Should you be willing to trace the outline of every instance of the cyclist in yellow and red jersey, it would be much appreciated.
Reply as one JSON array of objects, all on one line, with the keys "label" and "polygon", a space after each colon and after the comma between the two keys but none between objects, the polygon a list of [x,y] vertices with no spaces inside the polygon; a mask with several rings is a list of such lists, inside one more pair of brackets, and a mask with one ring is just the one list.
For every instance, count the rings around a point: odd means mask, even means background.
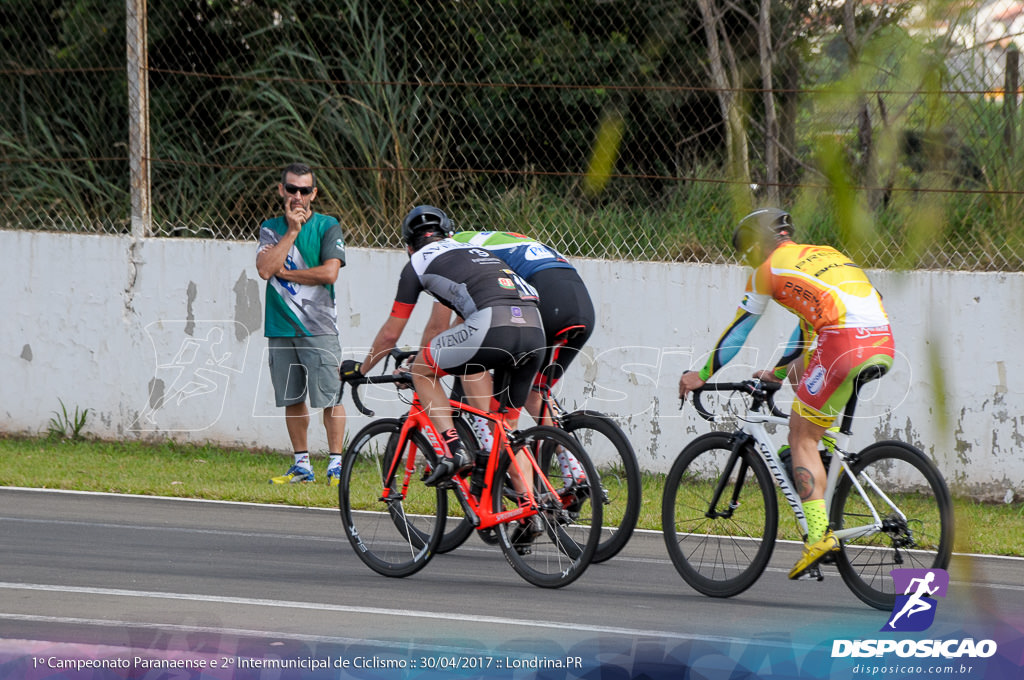
[{"label": "cyclist in yellow and red jersey", "polygon": [[792,219],[787,212],[774,208],[759,209],[742,219],[734,233],[733,242],[745,263],[754,268],[735,318],[721,336],[705,366],[698,372],[683,372],[678,389],[682,398],[702,385],[739,352],[750,331],[773,299],[800,318],[776,371],[782,371],[802,355],[805,359],[798,367],[799,380],[790,418],[789,437],[794,469],[794,480],[809,527],[803,554],[788,576],[797,579],[828,553],[839,549],[838,540],[829,528],[824,500],[825,470],[818,452],[818,443],[850,398],[856,376],[868,366],[879,365],[890,368],[894,357],[894,344],[887,316],[878,293],[862,269],[833,247],[794,243]]}]

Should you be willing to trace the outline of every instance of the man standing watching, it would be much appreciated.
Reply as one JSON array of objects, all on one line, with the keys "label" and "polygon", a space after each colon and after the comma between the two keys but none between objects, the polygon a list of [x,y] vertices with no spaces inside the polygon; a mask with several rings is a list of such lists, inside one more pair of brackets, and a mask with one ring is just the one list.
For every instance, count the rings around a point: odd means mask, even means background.
[{"label": "man standing watching", "polygon": [[272,478],[270,483],[281,484],[314,481],[307,440],[311,408],[323,408],[323,419],[330,456],[327,473],[328,484],[338,486],[346,413],[341,403],[341,385],[338,373],[340,350],[334,287],[340,269],[345,263],[345,247],[338,219],[313,212],[310,207],[317,195],[315,175],[309,166],[295,163],[283,170],[278,192],[284,203],[284,215],[266,221],[261,225],[256,265],[260,277],[267,281],[265,316],[265,334],[268,340],[270,370],[277,406],[285,409],[287,430],[294,454],[293,464],[284,475]]}]

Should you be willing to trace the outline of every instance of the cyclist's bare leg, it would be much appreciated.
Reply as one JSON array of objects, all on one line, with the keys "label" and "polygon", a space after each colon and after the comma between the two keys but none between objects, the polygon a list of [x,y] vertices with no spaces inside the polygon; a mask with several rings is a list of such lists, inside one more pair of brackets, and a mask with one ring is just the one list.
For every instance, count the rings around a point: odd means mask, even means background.
[{"label": "cyclist's bare leg", "polygon": [[796,489],[802,501],[819,500],[824,498],[825,486],[825,469],[818,452],[818,445],[827,428],[816,424],[791,411],[789,423],[789,444],[791,449]]},{"label": "cyclist's bare leg", "polygon": [[[468,403],[475,408],[484,411],[490,411],[493,398],[493,376],[487,371],[481,373],[469,375],[462,377],[462,386]],[[511,466],[509,470],[514,489],[520,493],[524,493],[532,481],[532,469],[526,456],[520,453],[516,458],[519,466]],[[510,423],[511,428],[515,429],[515,423]]]},{"label": "cyclist's bare leg", "polygon": [[543,400],[540,391],[535,390],[531,390],[524,407],[539,425],[545,425],[549,426],[553,425],[552,419],[546,414],[542,414]]},{"label": "cyclist's bare leg", "polygon": [[424,353],[420,352],[410,369],[413,379],[413,385],[422,406],[434,427],[441,435],[441,439],[447,442],[448,455],[441,459],[423,482],[429,487],[448,482],[455,474],[472,467],[472,457],[463,447],[456,434],[451,406],[443,385],[435,369],[424,361]]},{"label": "cyclist's bare leg", "polygon": [[435,370],[423,360],[424,353],[420,351],[411,367],[414,388],[425,411],[438,432],[442,433],[454,428],[452,410],[443,385]]},{"label": "cyclist's bare leg", "polygon": [[462,387],[468,404],[476,408],[483,411],[489,411],[493,394],[493,378],[489,371],[482,371],[484,372],[461,376]]},{"label": "cyclist's bare leg", "polygon": [[839,543],[828,527],[828,521],[823,499],[826,483],[825,469],[817,449],[818,443],[827,428],[812,422],[793,412],[790,416],[789,442],[791,450],[796,489],[801,498],[808,525],[807,541],[801,557],[788,574],[793,579],[809,575],[821,578],[817,562],[828,553],[838,549]]}]

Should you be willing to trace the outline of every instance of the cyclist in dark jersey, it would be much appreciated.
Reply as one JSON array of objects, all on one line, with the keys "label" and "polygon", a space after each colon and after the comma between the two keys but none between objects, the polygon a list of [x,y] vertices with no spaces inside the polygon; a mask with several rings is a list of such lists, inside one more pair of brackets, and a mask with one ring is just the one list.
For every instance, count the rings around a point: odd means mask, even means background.
[{"label": "cyclist in dark jersey", "polygon": [[[546,335],[547,345],[542,374],[538,375],[537,381],[546,380],[551,387],[560,379],[592,334],[595,323],[595,310],[587,288],[574,267],[556,250],[529,237],[517,233],[490,231],[476,232],[466,231],[454,234],[453,238],[457,241],[481,247],[495,254],[538,291],[539,307]],[[528,398],[526,409],[536,417],[540,411],[540,394],[535,392]],[[566,338],[565,344],[554,356],[554,349],[560,340],[559,334],[569,327],[579,327]]]},{"label": "cyclist in dark jersey", "polygon": [[[424,204],[413,209],[402,222],[402,235],[410,254],[410,262],[403,268],[390,316],[378,332],[366,357],[361,363],[349,360],[341,364],[342,379],[358,378],[380,361],[399,340],[422,290],[437,299],[424,333],[424,346],[411,367],[415,389],[435,428],[441,433],[449,452],[425,482],[436,485],[469,468],[473,462],[457,437],[448,398],[439,378],[447,374],[462,375],[493,369],[508,370],[510,378],[506,402],[517,413],[526,401],[534,377],[541,366],[545,339],[535,290],[491,252],[451,240],[451,222],[443,210]],[[464,321],[450,328],[448,324],[453,311]]]}]

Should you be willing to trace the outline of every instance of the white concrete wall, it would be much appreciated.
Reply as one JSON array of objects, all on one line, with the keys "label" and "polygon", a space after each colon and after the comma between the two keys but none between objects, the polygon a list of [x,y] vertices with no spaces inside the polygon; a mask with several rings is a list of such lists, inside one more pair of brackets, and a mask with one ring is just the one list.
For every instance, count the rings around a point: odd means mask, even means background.
[{"label": "white concrete wall", "polygon": [[[0,432],[44,433],[61,400],[68,408],[90,408],[87,433],[104,438],[167,437],[287,451],[289,447],[280,410],[275,407],[267,367],[261,308],[265,285],[254,270],[255,243],[152,238],[138,243],[123,237],[1,231],[0,248],[14,268],[7,294],[1,297]],[[1024,496],[1023,365],[1014,348],[1024,337],[1024,274],[877,271],[871,273],[892,318],[899,352],[896,366],[859,410],[861,424],[855,430],[854,445],[889,436],[910,440],[931,455],[955,487],[1001,500],[1008,491]],[[664,472],[687,440],[711,428],[688,407],[680,412],[676,391],[680,371],[698,365],[733,315],[746,275],[740,267],[588,260],[576,262],[597,304],[600,324],[586,350],[560,385],[564,402],[614,414],[630,436],[644,467]],[[359,359],[388,313],[404,253],[351,248],[337,288],[342,350]],[[793,325],[792,316],[774,306],[751,335],[748,346],[719,376],[741,378],[772,362]],[[403,409],[393,390],[378,388],[367,396],[379,415],[397,415]],[[402,343],[416,345],[429,304],[419,304]],[[349,407],[351,432],[367,421]],[[310,444],[323,448],[322,428],[314,427]]]}]

